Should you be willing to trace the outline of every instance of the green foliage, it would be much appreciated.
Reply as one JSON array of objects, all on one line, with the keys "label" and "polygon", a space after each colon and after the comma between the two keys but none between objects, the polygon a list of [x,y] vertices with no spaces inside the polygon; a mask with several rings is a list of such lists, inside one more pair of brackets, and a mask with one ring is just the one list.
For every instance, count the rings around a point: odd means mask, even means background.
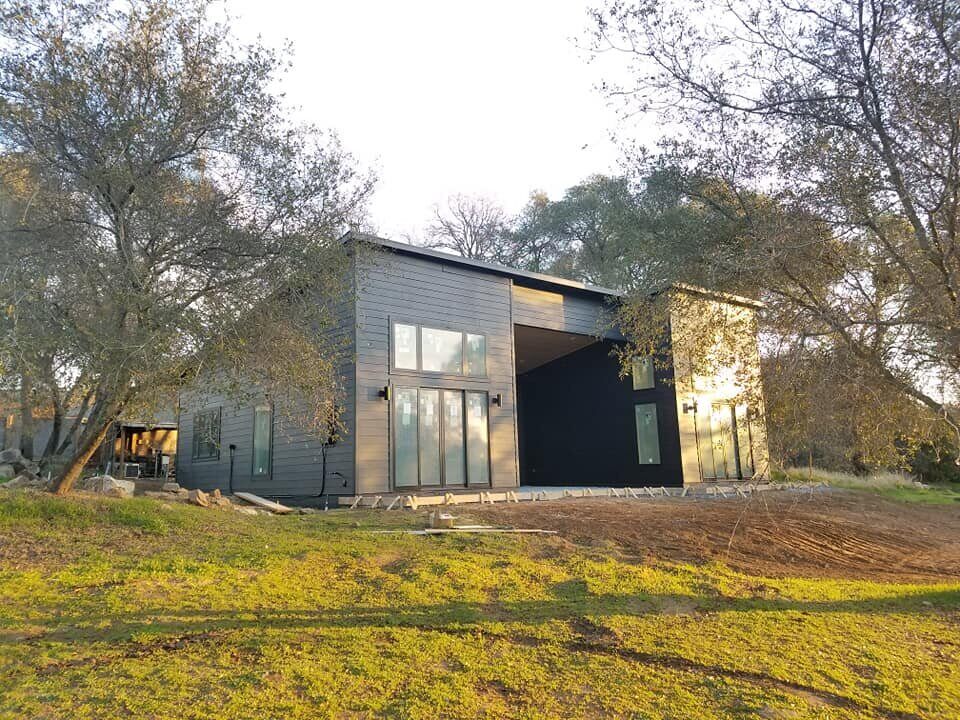
[{"label": "green foliage", "polygon": [[[95,398],[68,470],[73,476],[87,458],[79,456],[122,411],[143,416],[171,404],[181,386],[203,372],[205,387],[228,393],[257,384],[320,435],[339,399],[342,349],[331,339],[337,305],[347,291],[346,253],[337,238],[362,217],[372,185],[332,134],[294,123],[276,84],[287,62],[284,55],[257,43],[243,46],[206,0],[147,0],[143,2],[22,2],[0,1],[0,148],[4,168],[0,200],[0,347],[11,349],[22,387],[48,387],[37,406]],[[75,385],[65,399],[55,392],[61,386]]]},{"label": "green foliage", "polygon": [[919,445],[910,460],[910,471],[925,483],[960,483],[960,466],[958,466],[958,454],[955,446],[946,439],[941,439],[935,442],[925,442]]},{"label": "green foliage", "polygon": [[717,565],[697,567],[642,563],[609,549],[578,547],[557,538],[467,536],[438,538],[375,534],[368,530],[408,526],[423,519],[407,513],[339,512],[307,516],[257,517],[142,501],[170,522],[161,535],[146,534],[101,511],[111,504],[84,498],[58,500],[21,493],[0,495],[0,542],[15,538],[18,552],[0,575],[0,717],[143,718],[383,717],[410,718],[778,717],[845,720],[895,716],[952,717],[960,713],[957,628],[951,619],[960,607],[960,584],[923,585],[798,578],[754,578]]}]

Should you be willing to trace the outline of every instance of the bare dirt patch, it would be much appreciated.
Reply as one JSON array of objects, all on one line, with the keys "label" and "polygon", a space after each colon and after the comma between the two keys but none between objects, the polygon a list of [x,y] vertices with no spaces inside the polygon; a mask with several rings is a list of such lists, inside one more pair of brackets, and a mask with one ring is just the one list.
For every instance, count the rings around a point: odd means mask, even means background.
[{"label": "bare dirt patch", "polygon": [[581,499],[471,507],[468,514],[485,522],[556,530],[575,542],[614,546],[645,559],[692,563],[721,561],[745,572],[770,576],[806,576],[895,580],[948,580],[960,577],[960,507],[901,503],[858,492],[833,490],[819,493],[769,492],[746,500],[662,499],[637,501]]}]

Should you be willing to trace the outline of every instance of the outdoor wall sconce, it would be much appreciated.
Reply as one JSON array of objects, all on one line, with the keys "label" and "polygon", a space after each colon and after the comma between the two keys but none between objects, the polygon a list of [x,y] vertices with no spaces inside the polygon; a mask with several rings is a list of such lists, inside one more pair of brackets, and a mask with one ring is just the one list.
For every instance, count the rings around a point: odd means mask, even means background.
[{"label": "outdoor wall sconce", "polygon": [[386,400],[390,400],[391,393],[389,384],[380,389],[377,394],[379,398]]},{"label": "outdoor wall sconce", "polygon": [[697,408],[697,404],[695,399],[692,399],[690,402],[684,401],[682,406],[682,410],[683,414],[695,413]]},{"label": "outdoor wall sconce", "polygon": [[503,401],[503,397],[502,393],[497,393],[491,397],[491,404],[502,408]]}]

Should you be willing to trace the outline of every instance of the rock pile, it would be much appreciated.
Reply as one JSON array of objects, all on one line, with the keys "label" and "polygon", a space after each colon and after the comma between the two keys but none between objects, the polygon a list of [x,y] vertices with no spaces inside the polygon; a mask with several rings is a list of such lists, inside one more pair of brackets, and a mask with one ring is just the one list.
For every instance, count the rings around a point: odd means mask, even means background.
[{"label": "rock pile", "polygon": [[161,491],[152,491],[144,492],[145,496],[169,501],[184,502],[207,508],[222,508],[233,509],[244,514],[249,514],[253,515],[262,513],[259,509],[233,503],[230,498],[223,496],[220,490],[216,489],[209,493],[198,489],[189,490],[174,482],[168,482],[163,485]]},{"label": "rock pile", "polygon": [[13,448],[0,451],[0,478],[14,478],[0,485],[8,489],[25,488],[43,490],[47,488],[47,482],[39,477],[39,466],[34,462],[24,457],[19,449]]}]

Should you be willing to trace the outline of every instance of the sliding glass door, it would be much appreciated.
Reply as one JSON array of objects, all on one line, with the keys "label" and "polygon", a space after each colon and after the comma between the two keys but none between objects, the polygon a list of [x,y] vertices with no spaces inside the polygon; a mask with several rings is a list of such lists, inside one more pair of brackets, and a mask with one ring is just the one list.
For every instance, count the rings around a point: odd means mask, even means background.
[{"label": "sliding glass door", "polygon": [[394,395],[394,470],[396,487],[415,487],[419,485],[418,432],[418,397],[416,388],[396,388]]},{"label": "sliding glass door", "polygon": [[484,392],[429,388],[394,388],[392,408],[394,485],[398,488],[425,487],[456,487],[490,485],[489,457],[488,394]]},{"label": "sliding glass door", "polygon": [[466,450],[464,432],[464,392],[459,390],[443,390],[443,397],[444,414],[443,419],[443,452],[444,485],[449,486],[464,486],[466,482]]},{"label": "sliding glass door", "polygon": [[467,450],[468,484],[473,485],[489,485],[490,481],[489,472],[488,399],[488,395],[484,392],[466,392],[467,414]]}]

